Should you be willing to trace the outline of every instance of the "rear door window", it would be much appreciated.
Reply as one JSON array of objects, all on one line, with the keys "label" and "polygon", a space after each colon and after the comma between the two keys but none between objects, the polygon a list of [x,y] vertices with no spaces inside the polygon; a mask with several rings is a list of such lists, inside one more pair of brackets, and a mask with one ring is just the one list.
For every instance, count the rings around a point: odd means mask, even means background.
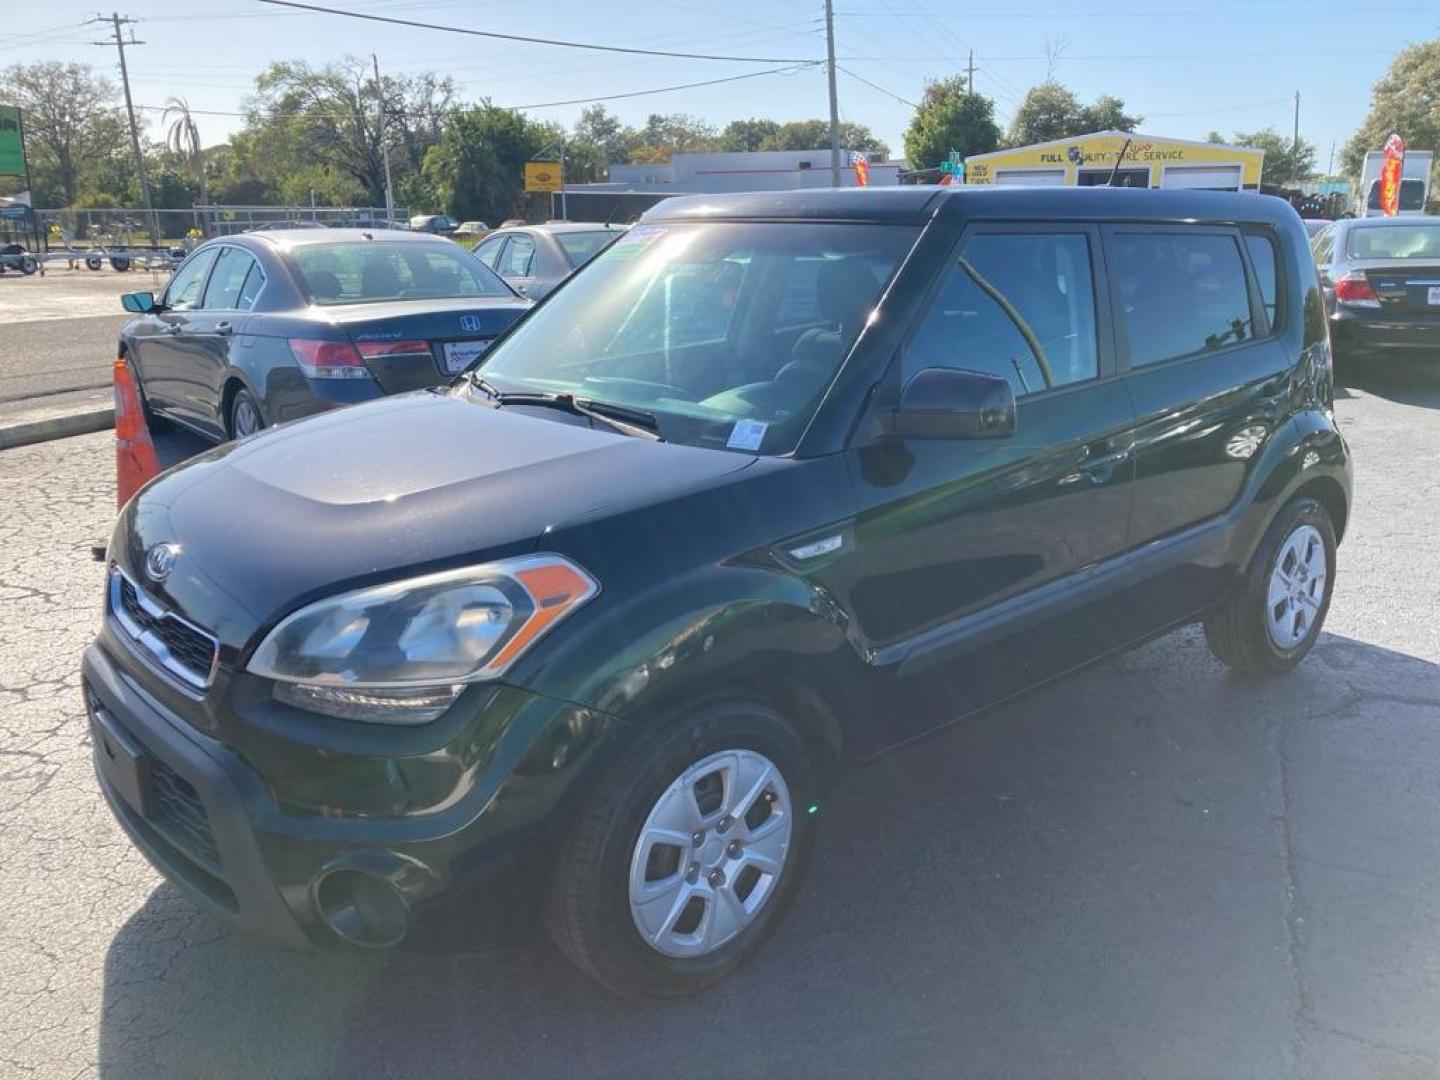
[{"label": "rear door window", "polygon": [[495,270],[501,251],[507,237],[499,236],[487,240],[474,249],[474,253],[479,260],[490,269]]},{"label": "rear door window", "polygon": [[1127,336],[1131,366],[1140,367],[1249,340],[1256,335],[1247,279],[1236,235],[1230,232],[1114,232],[1110,241],[1119,321]]},{"label": "rear door window", "polygon": [[968,238],[948,271],[934,302],[904,352],[903,373],[906,378],[928,367],[948,367],[978,371],[1008,379],[1017,397],[1096,378],[1099,374],[1095,296],[1089,236],[1084,233],[1022,233],[980,232]]},{"label": "rear door window", "polygon": [[218,258],[206,289],[203,306],[207,310],[233,310],[240,307],[239,298],[255,261],[246,251],[225,246]]},{"label": "rear door window", "polygon": [[510,238],[510,242],[501,261],[499,271],[503,277],[526,277],[530,275],[535,249],[535,242],[532,236],[521,234],[516,234]]},{"label": "rear door window", "polygon": [[606,231],[566,232],[556,233],[555,237],[572,266],[577,268],[583,265],[602,250],[619,235],[616,231]]}]

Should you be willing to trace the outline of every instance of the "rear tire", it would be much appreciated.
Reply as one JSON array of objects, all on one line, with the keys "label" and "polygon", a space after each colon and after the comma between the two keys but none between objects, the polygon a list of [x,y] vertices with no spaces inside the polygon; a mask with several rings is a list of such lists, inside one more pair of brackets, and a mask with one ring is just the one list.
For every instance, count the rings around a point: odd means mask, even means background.
[{"label": "rear tire", "polygon": [[244,438],[261,430],[267,425],[258,404],[248,390],[242,388],[236,391],[229,404],[227,420],[227,430],[232,440]]},{"label": "rear tire", "polygon": [[[557,946],[577,966],[613,992],[625,996],[676,997],[694,993],[727,977],[760,950],[793,902],[813,845],[816,822],[809,811],[816,796],[816,772],[809,752],[798,734],[768,707],[750,702],[731,702],[688,710],[652,737],[638,736],[599,782],[560,853],[552,881],[546,921]],[[688,846],[683,828],[670,829],[667,815],[694,813]],[[649,922],[656,929],[642,934],[641,922]],[[673,845],[659,836],[679,837]]]},{"label": "rear tire", "polygon": [[92,271],[100,271],[104,265],[103,260],[100,256],[94,255],[86,257],[84,261],[87,268]]},{"label": "rear tire", "polygon": [[1302,497],[1287,504],[1275,519],[1232,595],[1203,621],[1210,650],[1228,667],[1248,675],[1269,676],[1289,672],[1306,656],[1318,638],[1328,611],[1334,586],[1336,542],[1333,524],[1326,508],[1314,498]]}]

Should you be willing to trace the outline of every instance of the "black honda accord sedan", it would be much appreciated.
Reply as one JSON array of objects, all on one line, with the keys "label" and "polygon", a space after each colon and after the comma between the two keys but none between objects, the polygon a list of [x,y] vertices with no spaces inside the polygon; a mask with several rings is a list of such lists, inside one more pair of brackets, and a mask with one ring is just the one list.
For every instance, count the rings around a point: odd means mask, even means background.
[{"label": "black honda accord sedan", "polygon": [[106,617],[82,667],[101,788],[135,844],[197,903],[242,929],[290,945],[387,947],[459,918],[479,933],[542,916],[565,954],[610,988],[675,995],[713,983],[761,949],[788,907],[834,900],[798,888],[839,770],[1168,630],[1197,621],[1221,661],[1256,676],[1293,670],[1319,638],[1350,505],[1349,453],[1334,420],[1327,326],[1301,220],[1283,201],[1244,193],[907,187],[667,200],[553,292],[453,386],[360,404],[216,449],[144,487],[123,509],[110,542]]},{"label": "black honda accord sedan", "polygon": [[158,299],[151,292],[124,295],[124,308],[140,316],[121,331],[120,350],[137,374],[147,419],[173,420],[212,439],[240,438],[274,423],[389,394],[444,383],[479,357],[531,305],[470,253],[445,239],[393,230],[289,229],[240,234],[202,244],[181,264]]}]

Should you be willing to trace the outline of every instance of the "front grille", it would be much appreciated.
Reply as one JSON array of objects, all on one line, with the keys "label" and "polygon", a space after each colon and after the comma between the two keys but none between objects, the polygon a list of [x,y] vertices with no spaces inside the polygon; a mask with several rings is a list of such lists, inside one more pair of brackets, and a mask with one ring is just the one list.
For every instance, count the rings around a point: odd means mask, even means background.
[{"label": "front grille", "polygon": [[206,811],[197,791],[191,784],[158,758],[151,758],[149,771],[148,812],[146,816],[151,826],[177,849],[214,877],[221,877],[221,865],[218,850]]},{"label": "front grille", "polygon": [[212,681],[219,643],[215,638],[164,607],[146,594],[119,567],[111,567],[110,610],[121,630],[165,669],[190,687],[205,689]]}]

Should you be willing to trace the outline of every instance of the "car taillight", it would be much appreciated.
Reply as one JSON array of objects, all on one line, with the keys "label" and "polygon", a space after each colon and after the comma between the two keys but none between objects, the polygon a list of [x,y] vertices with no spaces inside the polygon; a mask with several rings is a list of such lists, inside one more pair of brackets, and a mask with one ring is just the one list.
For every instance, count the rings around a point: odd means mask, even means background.
[{"label": "car taillight", "polygon": [[1379,308],[1380,302],[1373,288],[1366,277],[1361,273],[1351,273],[1335,281],[1335,298],[1337,302],[1354,306]]},{"label": "car taillight", "polygon": [[434,358],[430,346],[427,341],[402,341],[388,342],[361,342],[357,346],[361,356],[367,359],[392,358],[406,356],[423,357],[427,359]]},{"label": "car taillight", "polygon": [[316,379],[370,378],[370,374],[359,351],[351,343],[291,338],[288,343],[305,377]]}]

